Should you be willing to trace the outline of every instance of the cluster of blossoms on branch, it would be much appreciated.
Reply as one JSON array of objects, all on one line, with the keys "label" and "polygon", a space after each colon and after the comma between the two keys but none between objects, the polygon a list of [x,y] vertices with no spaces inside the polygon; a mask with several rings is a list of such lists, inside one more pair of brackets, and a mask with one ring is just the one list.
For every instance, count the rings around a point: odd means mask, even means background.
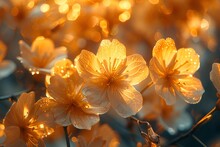
[{"label": "cluster of blossoms on branch", "polygon": [[[29,71],[33,74],[46,74],[45,86],[46,88],[46,97],[41,98],[35,104],[33,92],[22,94],[17,102],[13,103],[3,122],[2,144],[6,146],[26,145],[29,146],[43,146],[43,138],[53,133],[55,125],[67,126],[72,125],[76,128],[81,129],[89,129],[99,122],[99,115],[106,113],[109,109],[113,109],[120,116],[124,118],[130,117],[147,108],[141,109],[144,105],[142,95],[146,88],[153,87],[157,95],[163,98],[163,105],[170,107],[178,101],[183,101],[193,104],[198,103],[201,99],[204,89],[199,79],[192,76],[198,69],[200,65],[199,56],[192,48],[186,48],[176,49],[174,41],[170,38],[159,40],[153,49],[152,57],[148,68],[144,59],[141,55],[137,54],[126,56],[126,47],[116,39],[111,40],[104,40],[101,42],[96,55],[90,51],[84,50],[72,61],[67,58],[65,47],[54,49],[54,44],[50,39],[39,37],[33,43],[31,47],[21,40],[20,43],[21,57],[18,58]],[[151,79],[149,83],[145,85],[141,92],[137,90],[136,86],[148,78]]]}]

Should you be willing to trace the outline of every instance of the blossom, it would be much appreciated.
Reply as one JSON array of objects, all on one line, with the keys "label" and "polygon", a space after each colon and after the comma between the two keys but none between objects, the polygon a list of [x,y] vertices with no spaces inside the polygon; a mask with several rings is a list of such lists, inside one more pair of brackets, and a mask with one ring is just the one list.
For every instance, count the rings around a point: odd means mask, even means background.
[{"label": "blossom", "polygon": [[151,78],[155,85],[155,89],[158,94],[165,99],[166,103],[169,105],[175,104],[176,98],[182,98],[188,103],[194,104],[200,102],[201,98],[204,91],[203,87],[199,79],[192,76],[197,71],[200,66],[199,55],[191,48],[181,48],[177,52],[174,41],[170,38],[162,39],[157,42],[153,49],[153,56],[150,62],[149,66]]},{"label": "blossom", "polygon": [[210,73],[210,78],[216,89],[217,89],[218,93],[220,93],[220,78],[219,80],[220,72],[220,64],[218,63],[213,63],[212,65],[212,69]]},{"label": "blossom", "polygon": [[5,143],[4,143],[6,147],[18,147],[16,146],[22,147],[29,146],[27,147],[38,146],[44,146],[43,140],[42,139],[53,132],[53,130],[51,127],[47,126],[47,122],[50,123],[49,119],[48,114],[44,112],[44,109],[40,106],[44,103],[40,102],[34,103],[35,101],[35,96],[33,92],[29,92],[31,93],[23,93],[19,98],[17,102],[13,104],[8,112],[5,117],[4,121],[6,137],[7,137]]},{"label": "blossom", "polygon": [[29,45],[22,41],[19,42],[21,54],[21,55],[22,56],[17,58],[21,61],[25,68],[26,68],[33,74],[46,73],[50,72],[50,70],[57,61],[59,60],[67,57],[67,52],[65,47],[63,47],[55,48],[53,43],[50,39],[40,36],[35,39],[31,47]]},{"label": "blossom", "polygon": [[148,120],[157,120],[160,125],[171,134],[175,134],[179,131],[178,130],[182,131],[186,130],[190,128],[192,124],[192,119],[190,115],[186,110],[188,104],[186,103],[181,99],[177,99],[176,104],[174,105],[167,105],[164,100],[160,96],[156,94],[155,88],[156,87],[152,86],[143,93],[143,106],[141,110],[139,111],[138,115],[142,118],[144,118]]},{"label": "blossom", "polygon": [[91,52],[84,50],[82,50],[79,56],[75,60],[75,64],[78,72],[85,82],[85,86],[83,92],[87,97],[89,102],[94,105],[99,106],[109,107],[110,104],[119,115],[123,117],[127,117],[135,114],[141,109],[142,105],[142,95],[132,86],[138,84],[148,76],[148,68],[145,61],[141,55],[137,54],[131,55],[126,57],[126,50],[125,46],[116,40],[111,41],[107,40],[103,40],[100,45],[97,54],[95,55]]},{"label": "blossom", "polygon": [[54,74],[56,75],[50,77],[50,81],[47,88],[48,96],[52,98],[50,98],[50,103],[54,106],[52,110],[54,114],[54,116],[56,123],[63,126],[67,126],[71,124],[75,127],[81,129],[90,129],[92,125],[96,124],[99,120],[99,114],[106,112],[106,108],[96,107],[94,107],[88,103],[86,98],[85,97],[82,93],[83,82],[81,78],[79,76],[75,68],[71,68],[71,70],[72,74],[68,77],[64,78],[57,74]]},{"label": "blossom", "polygon": [[103,146],[107,147],[107,146],[111,147],[115,147],[119,146],[119,142],[117,134],[106,124],[102,124],[104,125],[97,125],[93,126],[91,130],[89,131],[85,130],[81,132],[77,138],[76,137],[72,137],[72,141],[76,144],[77,147],[95,147],[95,146],[99,147]]}]

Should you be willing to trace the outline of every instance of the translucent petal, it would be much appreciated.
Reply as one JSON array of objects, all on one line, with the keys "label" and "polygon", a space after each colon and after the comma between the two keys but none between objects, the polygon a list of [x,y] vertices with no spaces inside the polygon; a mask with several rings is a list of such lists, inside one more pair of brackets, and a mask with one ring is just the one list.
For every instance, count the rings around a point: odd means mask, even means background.
[{"label": "translucent petal", "polygon": [[64,103],[68,100],[67,93],[68,95],[67,91],[68,87],[67,82],[66,80],[61,78],[60,76],[56,75],[57,76],[52,76],[50,79],[50,84],[47,89],[48,92],[50,96],[56,100],[56,101],[60,103]]},{"label": "translucent petal", "polygon": [[29,114],[34,105],[35,100],[35,96],[34,92],[29,92],[31,93],[24,93],[19,97],[18,101],[11,106],[11,108],[6,115],[4,123],[5,126],[16,126],[23,122],[23,119],[28,117]]},{"label": "translucent petal", "polygon": [[54,59],[48,63],[49,64],[45,67],[48,68],[52,68],[56,62],[61,61],[59,60],[67,58],[67,51],[66,47],[58,47],[60,48],[56,48],[53,53],[54,55]]},{"label": "translucent petal", "polygon": [[66,109],[69,109],[65,106],[67,105],[57,104],[55,108],[54,106],[53,112],[54,114],[54,118],[56,122],[56,123],[62,126],[67,126],[71,124],[70,112]]},{"label": "translucent petal", "polygon": [[177,52],[174,41],[170,38],[165,39],[167,40],[162,39],[158,40],[156,44],[153,49],[153,57],[155,57],[158,61],[160,65],[164,67],[168,67],[170,64],[174,64],[172,63],[173,61],[173,57],[174,59]]},{"label": "translucent petal", "polygon": [[135,115],[142,107],[143,99],[141,94],[132,86],[127,83],[124,84],[120,86],[122,87],[115,89],[117,88],[112,88],[108,90],[108,97],[111,104],[111,105],[117,113],[121,116],[125,118],[131,116],[131,115]]},{"label": "translucent petal", "polygon": [[95,84],[89,83],[91,84],[86,84],[83,89],[83,93],[86,97],[90,105],[91,104],[92,106],[99,107],[104,107],[108,108],[109,102],[109,100],[107,98],[107,93],[106,89],[105,89],[101,86],[97,84]]},{"label": "translucent petal", "polygon": [[98,50],[97,55],[99,61],[102,62],[105,60],[108,62],[109,61],[113,63],[114,61],[114,59],[125,59],[126,57],[126,49],[124,45],[117,40],[115,39],[113,39],[112,42],[109,40],[102,40],[102,43],[101,41],[100,46]]},{"label": "translucent petal", "polygon": [[84,50],[82,50],[79,56],[76,57],[74,61],[75,61],[75,65],[77,70],[81,77],[88,77],[85,79],[96,78],[99,76],[100,68],[100,64],[95,55],[91,52]]},{"label": "translucent petal", "polygon": [[149,71],[145,61],[141,55],[135,54],[134,55],[128,56],[127,59],[127,67],[124,73],[124,74],[128,74],[128,79],[131,85],[134,85],[138,84],[145,79],[146,79],[149,73]]},{"label": "translucent petal", "polygon": [[84,112],[79,108],[77,108],[71,111],[71,121],[73,125],[74,126],[79,129],[91,129],[91,127],[95,124],[99,122],[99,116],[94,114],[89,114]]},{"label": "translucent petal", "polygon": [[150,75],[151,78],[154,83],[158,81],[157,80],[160,78],[163,78],[165,76],[166,72],[166,70],[164,68],[154,56],[150,61],[149,65]]},{"label": "translucent petal", "polygon": [[199,55],[196,53],[194,49],[190,48],[181,48],[183,49],[179,49],[177,53],[177,57],[175,61],[176,62],[174,67],[173,70],[175,70],[180,71],[176,74],[193,74],[199,69],[200,65]]},{"label": "translucent petal", "polygon": [[210,78],[212,82],[216,89],[217,89],[218,93],[220,93],[220,64],[218,63],[213,63],[212,65],[212,69],[210,73]]},{"label": "translucent petal", "polygon": [[194,77],[189,76],[189,77],[182,79],[180,79],[176,82],[174,86],[175,86],[177,97],[180,98],[184,99],[187,103],[194,104],[198,103],[201,99],[204,92],[204,90],[202,84],[200,80]]},{"label": "translucent petal", "polygon": [[167,105],[173,105],[176,101],[176,94],[173,87],[170,86],[164,83],[167,81],[164,81],[162,78],[155,86],[155,90],[157,94],[161,96],[165,100]]},{"label": "translucent petal", "polygon": [[50,54],[54,51],[55,48],[52,40],[50,39],[45,38],[41,36],[39,37],[37,37],[32,44],[31,49],[31,50],[37,54],[37,55],[41,55],[45,54],[49,55]]},{"label": "translucent petal", "polygon": [[[19,44],[20,50],[21,58],[24,58],[29,64],[33,65],[33,60],[32,62],[33,57],[30,46],[23,41],[21,40],[20,39]],[[18,59],[20,59],[19,57]]]}]

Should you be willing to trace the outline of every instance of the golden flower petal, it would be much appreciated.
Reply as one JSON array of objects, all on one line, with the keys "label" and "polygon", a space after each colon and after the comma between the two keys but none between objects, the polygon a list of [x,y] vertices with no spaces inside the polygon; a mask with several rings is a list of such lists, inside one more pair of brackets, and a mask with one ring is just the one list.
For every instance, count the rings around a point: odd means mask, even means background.
[{"label": "golden flower petal", "polygon": [[176,95],[175,91],[173,87],[169,86],[166,84],[164,83],[167,82],[162,79],[161,78],[155,86],[155,90],[157,94],[161,96],[165,100],[167,105],[173,105],[176,101]]},{"label": "golden flower petal", "polygon": [[161,39],[157,41],[156,45],[154,46],[152,54],[154,58],[155,57],[158,60],[160,65],[163,67],[167,67],[171,64],[174,64],[172,63],[173,61],[173,57],[174,59],[177,52],[174,41],[172,40],[174,39],[168,38],[165,40],[166,39]]},{"label": "golden flower petal", "polygon": [[108,64],[109,65],[113,65],[115,59],[120,60],[122,60],[126,58],[126,49],[124,45],[117,40],[115,39],[113,39],[112,42],[109,40],[102,40],[102,42],[101,42],[97,53],[97,57],[100,62],[104,62],[104,60],[106,60]]},{"label": "golden flower petal", "polygon": [[25,146],[25,142],[20,139],[20,128],[16,126],[8,126],[10,127],[6,127],[5,131],[7,139],[6,137],[6,139],[5,146],[8,147],[17,147],[21,145],[21,146],[22,147],[22,145]]},{"label": "golden flower petal", "polygon": [[79,129],[91,129],[91,127],[95,124],[99,122],[99,116],[94,114],[89,114],[84,112],[79,108],[77,109],[72,110],[70,115],[71,119],[71,121],[73,125],[74,126]]},{"label": "golden flower petal", "polygon": [[138,54],[133,54],[135,55],[131,55],[127,57],[127,64],[126,62],[127,67],[124,73],[124,74],[128,74],[128,79],[131,85],[135,85],[138,84],[145,79],[146,79],[149,73],[149,71],[145,61],[142,56]]},{"label": "golden flower petal", "polygon": [[35,100],[35,96],[34,92],[29,92],[31,93],[24,93],[19,97],[18,101],[11,106],[11,108],[6,115],[4,123],[5,126],[15,126],[19,125],[19,123],[23,122],[23,119],[27,117],[31,110],[34,105]]},{"label": "golden flower petal", "polygon": [[75,65],[78,72],[81,77],[88,77],[85,79],[88,79],[95,78],[99,76],[100,68],[100,64],[95,55],[91,52],[84,50],[82,50],[79,56],[76,57],[74,61],[75,61]]},{"label": "golden flower petal", "polygon": [[220,93],[220,64],[218,63],[213,63],[212,65],[212,69],[210,73],[210,78],[212,82],[216,89],[217,89],[218,93]]},{"label": "golden flower petal", "polygon": [[184,99],[187,103],[194,104],[198,103],[201,99],[204,92],[205,92],[203,88],[202,84],[200,80],[194,77],[189,76],[189,77],[183,79],[179,79],[178,82],[176,82],[175,86],[177,97],[180,98]]},{"label": "golden flower petal", "polygon": [[196,53],[194,49],[190,48],[183,48],[178,50],[177,55],[175,62],[176,62],[174,68],[173,66],[173,70],[175,70],[179,71],[178,74],[182,75],[187,74],[185,75],[193,74],[199,69],[200,65],[199,55]]},{"label": "golden flower petal", "polygon": [[66,81],[59,76],[55,75],[54,77],[53,75],[50,79],[50,86],[49,84],[47,89],[49,96],[53,98],[57,101],[61,103],[65,103],[67,99],[67,97],[66,99],[67,95],[66,91],[67,89],[67,85]]},{"label": "golden flower petal", "polygon": [[70,111],[68,111],[68,107],[65,106],[67,105],[58,104],[57,102],[57,104],[52,110],[54,114],[54,118],[57,124],[61,125],[62,126],[67,126],[71,124],[70,113]]},{"label": "golden flower petal", "polygon": [[91,84],[87,83],[89,84],[85,84],[82,93],[83,91],[83,93],[86,97],[89,103],[93,106],[97,107],[101,106],[99,107],[104,107],[109,108],[109,100],[107,98],[107,92],[102,86],[97,83],[89,83]]},{"label": "golden flower petal", "polygon": [[32,66],[33,64],[32,60],[33,58],[33,54],[32,54],[30,46],[26,43],[24,41],[20,40],[19,43],[19,45],[21,57],[17,58],[22,62],[23,61],[19,59],[25,59],[27,63],[31,64]]},{"label": "golden flower petal", "polygon": [[54,48],[54,44],[52,40],[50,39],[45,38],[41,36],[39,37],[37,37],[32,44],[31,49],[31,51],[36,53],[38,55],[42,55],[46,54],[49,55],[53,52],[55,47]]},{"label": "golden flower petal", "polygon": [[123,83],[125,84],[121,87],[116,89],[114,88],[109,89],[108,92],[108,97],[111,104],[111,105],[114,109],[120,116],[125,118],[131,116],[131,115],[135,115],[142,107],[143,99],[141,94],[132,86],[127,83]]}]

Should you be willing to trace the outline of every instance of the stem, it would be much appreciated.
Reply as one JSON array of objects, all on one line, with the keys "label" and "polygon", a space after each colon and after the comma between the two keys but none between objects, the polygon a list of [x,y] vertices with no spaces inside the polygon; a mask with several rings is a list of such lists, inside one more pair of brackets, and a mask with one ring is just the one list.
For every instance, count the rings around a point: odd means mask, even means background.
[{"label": "stem", "polygon": [[64,126],[63,128],[64,130],[66,143],[67,147],[70,147],[70,143],[67,130],[67,126]]},{"label": "stem", "polygon": [[217,110],[216,107],[213,107],[209,112],[196,123],[189,131],[182,135],[178,137],[169,143],[168,146],[171,145],[175,144],[181,140],[187,137],[193,133],[194,132],[195,132],[198,127],[203,124],[208,120],[210,119],[213,113]]},{"label": "stem", "polygon": [[140,92],[142,95],[143,93],[143,92],[153,85],[153,82],[152,81],[144,87]]},{"label": "stem", "polygon": [[192,133],[192,137],[204,147],[207,147],[200,139],[193,134]]}]

